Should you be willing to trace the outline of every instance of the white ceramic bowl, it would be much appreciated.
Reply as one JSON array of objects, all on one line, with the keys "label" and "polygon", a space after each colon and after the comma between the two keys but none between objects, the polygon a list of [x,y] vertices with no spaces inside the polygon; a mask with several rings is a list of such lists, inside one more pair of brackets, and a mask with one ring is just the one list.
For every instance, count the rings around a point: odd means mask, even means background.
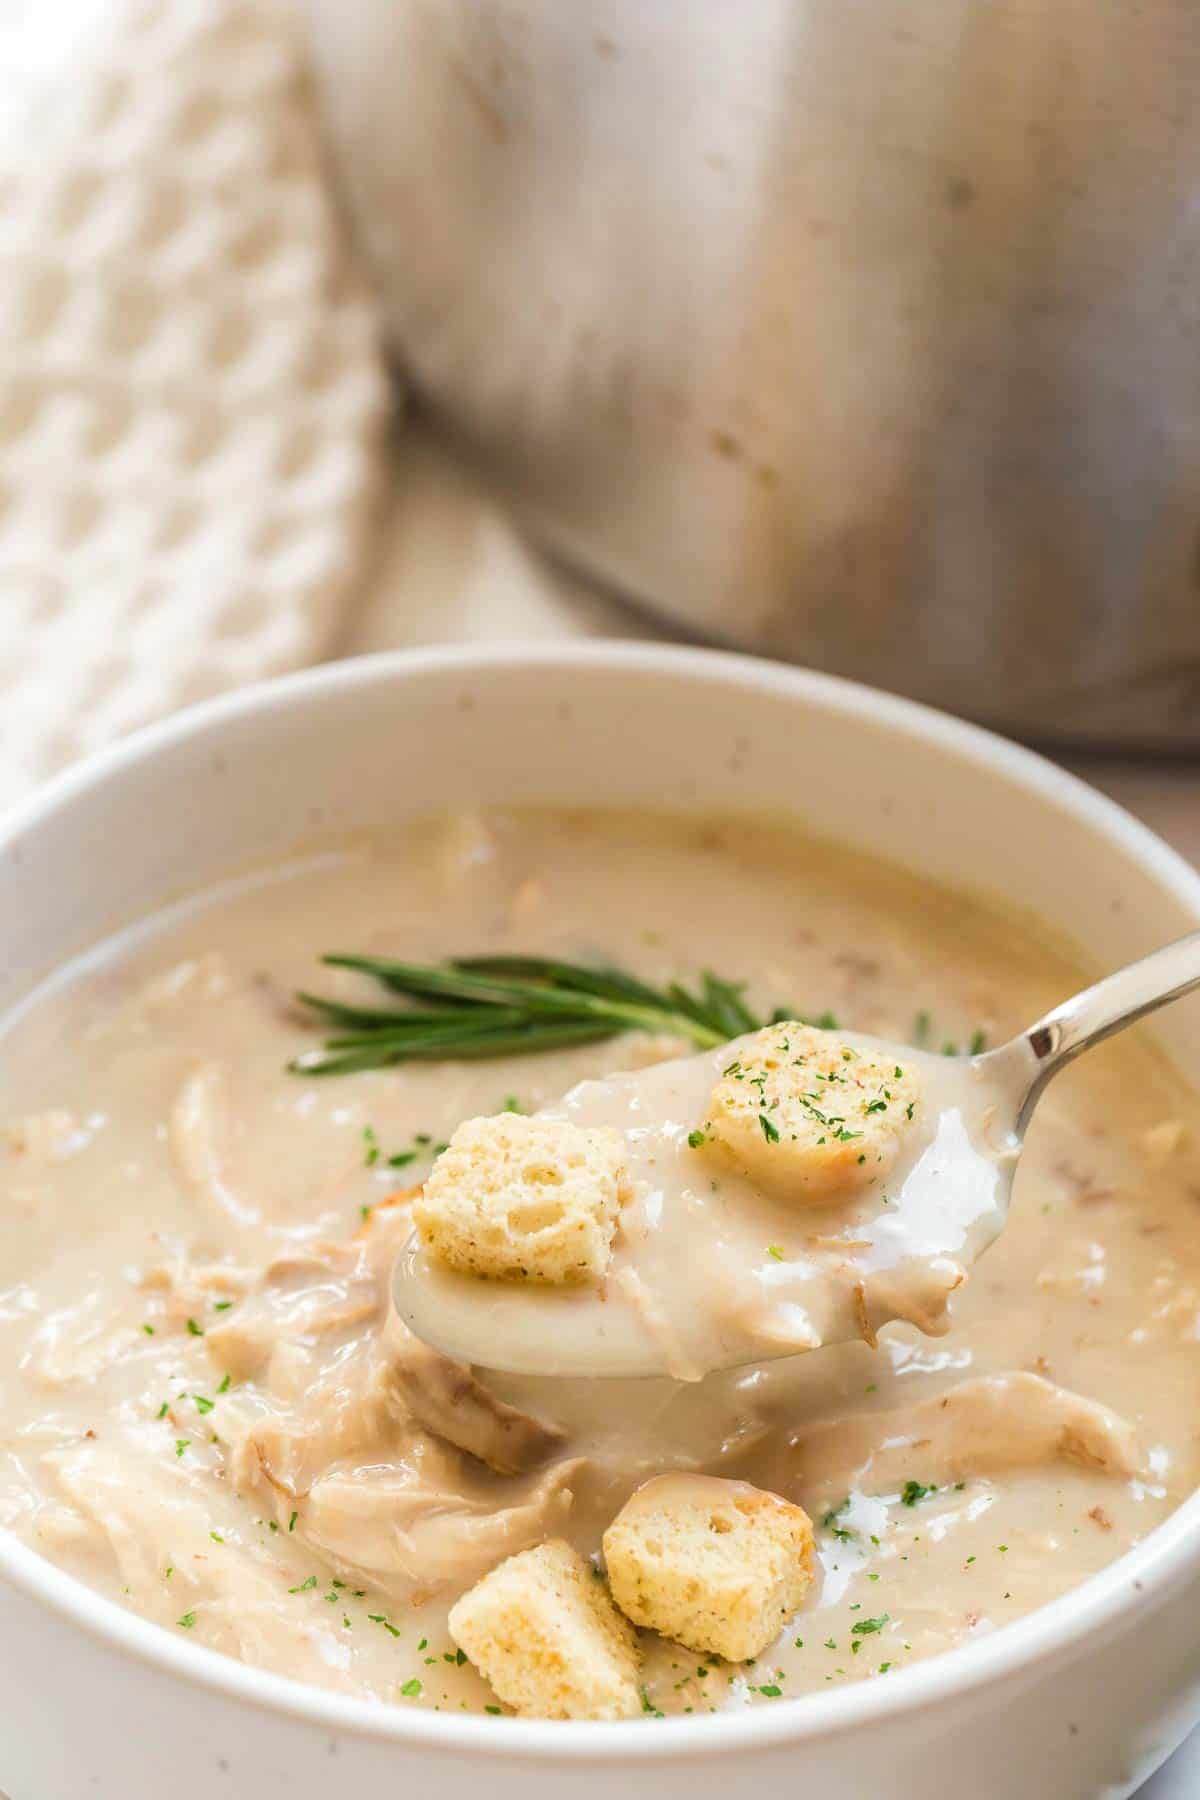
[{"label": "white ceramic bowl", "polygon": [[[591,645],[582,648],[410,653],[327,668],[202,707],[132,739],[47,788],[0,828],[0,1006],[65,957],[141,913],[235,869],[281,856],[318,833],[390,825],[405,817],[469,803],[632,803],[664,808],[775,811],[959,885],[977,885],[1033,908],[1102,962],[1115,965],[1200,922],[1200,876],[1119,809],[1031,754],[926,710],[849,684],[737,658],[655,647]],[[612,1725],[503,1721],[387,1709],[317,1692],[224,1659],[113,1606],[0,1533],[0,1786],[15,1800],[216,1800],[220,1795],[322,1800],[338,1790],[549,1800],[568,1782],[574,1795],[728,1800],[731,1793],[905,1800],[958,1791],[974,1800],[1087,1800],[1128,1795],[1200,1716],[1200,1500],[1193,1499],[1121,1561],[1048,1607],[978,1643],[876,1682],[735,1715]],[[1187,1003],[1161,1018],[1160,1036],[1200,1081],[1200,1007]]]}]

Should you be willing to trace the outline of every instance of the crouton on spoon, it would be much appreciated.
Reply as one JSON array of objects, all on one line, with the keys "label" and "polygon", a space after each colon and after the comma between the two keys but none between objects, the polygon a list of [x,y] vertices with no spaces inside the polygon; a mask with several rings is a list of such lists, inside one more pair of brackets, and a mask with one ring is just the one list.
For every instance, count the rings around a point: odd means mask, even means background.
[{"label": "crouton on spoon", "polygon": [[1007,1044],[979,1056],[939,1056],[865,1036],[781,1021],[700,1055],[576,1086],[555,1110],[470,1121],[455,1134],[414,1207],[416,1234],[397,1262],[392,1303],[405,1324],[434,1347],[471,1364],[524,1374],[701,1378],[708,1372],[874,1336],[889,1320],[907,1320],[932,1335],[947,1329],[949,1298],[1003,1227],[1025,1130],[1047,1081],[1081,1051],[1200,984],[1200,934],[1195,932],[1070,999]]}]

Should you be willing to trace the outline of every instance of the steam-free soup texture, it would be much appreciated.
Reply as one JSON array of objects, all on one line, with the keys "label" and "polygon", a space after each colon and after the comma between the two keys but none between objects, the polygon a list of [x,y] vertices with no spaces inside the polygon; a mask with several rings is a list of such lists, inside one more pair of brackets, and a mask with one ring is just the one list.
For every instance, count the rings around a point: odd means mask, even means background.
[{"label": "steam-free soup texture", "polygon": [[950,1300],[950,1331],[936,1338],[893,1323],[879,1337],[689,1382],[565,1380],[466,1373],[410,1336],[388,1310],[389,1272],[408,1235],[410,1194],[461,1120],[507,1107],[554,1107],[579,1079],[685,1054],[686,1044],[636,1035],[533,1057],[407,1065],[334,1078],[295,1074],[285,1064],[314,1041],[293,989],[362,998],[360,976],[316,968],[323,951],[352,950],[427,962],[472,952],[523,952],[613,963],[659,985],[711,969],[746,982],[749,1002],[928,1047],[1002,1041],[1088,977],[1031,927],[864,859],[766,827],[603,815],[520,814],[430,822],[379,843],[338,846],[177,908],[64,970],[8,1025],[0,1084],[0,1521],[42,1554],[143,1616],[248,1663],[379,1702],[498,1713],[497,1699],[451,1644],[445,1618],[454,1599],[506,1555],[556,1535],[595,1555],[604,1528],[638,1483],[667,1468],[693,1468],[747,1480],[803,1504],[818,1525],[818,1569],[801,1611],[754,1664],[728,1665],[644,1636],[647,1715],[760,1705],[890,1673],[993,1631],[1073,1586],[1146,1535],[1195,1485],[1200,1387],[1197,1102],[1147,1044],[1127,1039],[1090,1055],[1053,1086],[1031,1128],[1008,1229]]}]

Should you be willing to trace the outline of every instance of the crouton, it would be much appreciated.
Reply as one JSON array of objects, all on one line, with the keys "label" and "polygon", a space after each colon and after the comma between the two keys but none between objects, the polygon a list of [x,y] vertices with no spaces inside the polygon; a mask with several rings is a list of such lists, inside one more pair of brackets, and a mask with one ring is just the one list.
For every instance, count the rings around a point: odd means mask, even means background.
[{"label": "crouton", "polygon": [[570,1123],[508,1113],[465,1121],[454,1133],[413,1207],[413,1217],[425,1247],[448,1267],[480,1277],[559,1285],[599,1282],[608,1267],[625,1181],[623,1142],[618,1133],[604,1128],[584,1129]]},{"label": "crouton", "polygon": [[448,1616],[450,1635],[503,1700],[521,1715],[534,1717],[609,1720],[635,1716],[641,1710],[636,1643],[633,1629],[614,1607],[604,1583],[585,1559],[563,1540],[551,1540],[503,1561],[455,1603]]},{"label": "crouton", "polygon": [[921,1084],[911,1058],[853,1046],[833,1033],[783,1022],[740,1040],[709,1099],[700,1151],[733,1163],[752,1181],[776,1196],[819,1204],[836,1199],[887,1174],[917,1113]]},{"label": "crouton", "polygon": [[748,1483],[681,1472],[653,1478],[635,1492],[604,1534],[603,1549],[613,1599],[633,1623],[655,1630],[693,1650],[738,1661],[757,1655],[771,1643],[801,1602],[812,1578],[813,1526],[803,1509]]}]

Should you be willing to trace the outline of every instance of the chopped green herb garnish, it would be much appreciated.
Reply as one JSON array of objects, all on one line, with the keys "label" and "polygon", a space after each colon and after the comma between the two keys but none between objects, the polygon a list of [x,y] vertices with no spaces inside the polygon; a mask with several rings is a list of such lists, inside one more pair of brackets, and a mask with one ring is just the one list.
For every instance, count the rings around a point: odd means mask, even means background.
[{"label": "chopped green herb garnish", "polygon": [[969,1044],[969,1051],[971,1055],[976,1056],[982,1054],[986,1047],[986,1033],[981,1029],[976,1029],[972,1035]]},{"label": "chopped green herb garnish", "polygon": [[929,1495],[937,1492],[937,1486],[932,1484],[926,1485],[911,1479],[904,1483],[900,1496],[901,1503],[907,1506],[912,1507]]},{"label": "chopped green herb garnish", "polygon": [[146,1335],[152,1337],[156,1335],[154,1327],[147,1323],[143,1323],[142,1330]]},{"label": "chopped green herb garnish", "polygon": [[175,1441],[175,1453],[178,1459],[182,1457],[190,1445],[190,1440],[184,1440],[180,1439]]},{"label": "chopped green herb garnish", "polygon": [[767,1245],[767,1253],[773,1260],[780,1261],[784,1261],[784,1252],[781,1246],[775,1245]]},{"label": "chopped green herb garnish", "polygon": [[309,1577],[303,1582],[297,1586],[289,1589],[288,1593],[293,1595],[308,1591],[313,1590],[319,1585],[315,1574]]},{"label": "chopped green herb garnish", "polygon": [[889,1615],[885,1613],[876,1617],[856,1621],[851,1628],[852,1634],[860,1637],[880,1632],[889,1621]]},{"label": "chopped green herb garnish", "polygon": [[380,1149],[376,1133],[369,1124],[363,1127],[364,1155],[364,1165],[371,1168],[379,1161]]},{"label": "chopped green herb garnish", "polygon": [[485,1713],[495,1716],[500,1716],[502,1711],[501,1707],[491,1704],[487,1704],[484,1709]]},{"label": "chopped green herb garnish", "polygon": [[290,1516],[287,1528],[290,1534],[294,1530],[298,1518],[298,1511],[293,1511]]},{"label": "chopped green herb garnish", "polygon": [[227,1299],[215,1303],[213,1308],[214,1312],[221,1313],[231,1309],[234,1304],[232,1300]]},{"label": "chopped green herb garnish", "polygon": [[768,1143],[779,1143],[780,1135],[778,1129],[765,1112],[759,1112],[758,1119],[762,1133]]},{"label": "chopped green herb garnish", "polygon": [[416,1697],[422,1693],[422,1682],[414,1676],[404,1683],[399,1690],[404,1697]]},{"label": "chopped green herb garnish", "polygon": [[218,1395],[224,1395],[230,1388],[232,1379],[231,1374],[227,1372],[216,1390]]},{"label": "chopped green herb garnish", "polygon": [[703,1145],[705,1136],[704,1131],[700,1129],[694,1129],[688,1133],[687,1139],[687,1143],[690,1148],[694,1150],[699,1148]]},{"label": "chopped green herb garnish", "polygon": [[190,1629],[194,1627],[196,1623],[196,1613],[190,1610],[180,1617],[177,1622],[178,1626],[185,1629]]},{"label": "chopped green herb garnish", "polygon": [[169,1402],[163,1401],[155,1417],[159,1420],[165,1418],[169,1410]]},{"label": "chopped green herb garnish", "polygon": [[196,1407],[198,1412],[202,1414],[207,1414],[213,1412],[215,1404],[213,1400],[201,1395],[193,1395],[192,1398]]},{"label": "chopped green herb garnish", "polygon": [[781,1687],[775,1684],[763,1684],[757,1689],[761,1695],[773,1698],[782,1696],[782,1691]]},{"label": "chopped green herb garnish", "polygon": [[223,1544],[225,1540],[221,1534],[214,1530],[209,1533],[211,1540],[219,1544]]},{"label": "chopped green herb garnish", "polygon": [[186,1323],[186,1327],[189,1335],[199,1337],[204,1335],[203,1329],[194,1318],[189,1318]]}]

